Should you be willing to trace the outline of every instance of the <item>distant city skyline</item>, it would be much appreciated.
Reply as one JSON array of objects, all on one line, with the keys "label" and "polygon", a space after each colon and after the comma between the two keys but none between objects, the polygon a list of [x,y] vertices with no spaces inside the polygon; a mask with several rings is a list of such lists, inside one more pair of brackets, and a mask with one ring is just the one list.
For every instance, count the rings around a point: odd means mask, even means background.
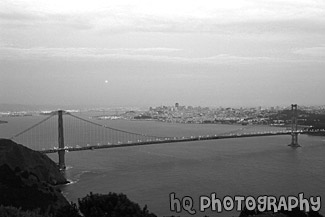
[{"label": "distant city skyline", "polygon": [[114,107],[123,106],[143,107],[165,105],[174,105],[177,101],[180,105],[237,107],[244,106],[288,106],[293,103],[300,105],[323,105],[325,89],[325,2],[318,0],[229,0],[225,2],[208,0],[197,1],[191,0],[140,1],[123,0],[119,1],[87,0],[82,1],[70,0],[43,1],[39,0],[2,0],[0,6],[0,102],[9,104],[48,105],[81,105]]}]

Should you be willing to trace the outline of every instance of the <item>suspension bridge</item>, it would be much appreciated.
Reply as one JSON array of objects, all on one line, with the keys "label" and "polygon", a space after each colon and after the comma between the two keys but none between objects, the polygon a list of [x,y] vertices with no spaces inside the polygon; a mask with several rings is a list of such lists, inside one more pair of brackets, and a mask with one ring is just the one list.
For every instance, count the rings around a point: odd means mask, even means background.
[{"label": "suspension bridge", "polygon": [[292,114],[291,129],[277,128],[277,130],[259,131],[246,131],[242,128],[235,131],[219,134],[203,136],[171,137],[166,137],[156,136],[132,132],[115,128],[95,122],[89,119],[83,118],[62,110],[53,112],[45,118],[37,123],[10,138],[44,154],[53,153],[58,153],[59,159],[58,165],[60,169],[65,169],[65,153],[71,151],[76,151],[124,147],[160,144],[199,141],[236,138],[268,136],[287,135],[291,135],[292,139],[289,145],[293,147],[299,147],[298,138],[298,134],[312,133],[308,130],[298,130],[297,105],[291,105]]}]

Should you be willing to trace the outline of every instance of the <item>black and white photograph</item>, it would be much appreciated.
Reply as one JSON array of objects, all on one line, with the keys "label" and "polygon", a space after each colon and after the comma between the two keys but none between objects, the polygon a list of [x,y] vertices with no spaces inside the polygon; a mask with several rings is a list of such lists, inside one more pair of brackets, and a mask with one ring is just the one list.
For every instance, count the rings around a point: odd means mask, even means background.
[{"label": "black and white photograph", "polygon": [[241,217],[321,217],[325,216],[325,96],[325,0],[319,0],[105,0],[0,0],[0,217]]}]

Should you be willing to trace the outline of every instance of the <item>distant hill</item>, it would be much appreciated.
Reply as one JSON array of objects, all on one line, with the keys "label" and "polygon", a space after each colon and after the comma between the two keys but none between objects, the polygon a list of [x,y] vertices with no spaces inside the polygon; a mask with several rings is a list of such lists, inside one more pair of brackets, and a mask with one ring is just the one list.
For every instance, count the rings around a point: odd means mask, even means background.
[{"label": "distant hill", "polygon": [[58,108],[58,106],[48,105],[34,105],[16,104],[10,104],[0,103],[0,112],[10,112],[27,111],[32,111],[45,110],[49,110]]}]

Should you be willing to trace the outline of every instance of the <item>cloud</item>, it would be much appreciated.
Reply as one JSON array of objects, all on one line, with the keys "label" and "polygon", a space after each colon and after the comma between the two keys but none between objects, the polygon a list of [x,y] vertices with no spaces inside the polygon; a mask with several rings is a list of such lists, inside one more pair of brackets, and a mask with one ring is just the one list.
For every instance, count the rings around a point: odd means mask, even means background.
[{"label": "cloud", "polygon": [[[179,54],[183,50],[176,48],[166,48],[162,47],[150,48],[121,48],[117,49],[97,48],[43,48],[45,47],[27,48],[3,47],[0,50],[0,55],[2,59],[13,60],[11,59],[38,60],[52,60],[59,59],[77,61],[117,61],[121,60],[128,61],[149,61],[170,63],[187,64],[252,64],[261,63],[265,64],[286,63],[305,62],[299,59],[284,59],[272,57],[258,56],[242,56],[226,54],[221,54],[213,56],[201,57],[185,57]],[[310,60],[304,60],[306,62],[310,62]]]},{"label": "cloud", "polygon": [[295,54],[302,55],[306,56],[315,57],[325,58],[325,45],[323,45],[321,46],[316,47],[302,48],[293,50],[294,55]]},{"label": "cloud", "polygon": [[288,0],[284,1],[270,1],[248,0],[230,0],[226,3],[218,1],[204,1],[190,1],[183,5],[177,1],[158,2],[156,6],[145,6],[142,4],[134,4],[132,7],[124,5],[117,8],[110,8],[108,12],[105,9],[96,15],[97,22],[93,22],[97,29],[104,30],[111,32],[115,31],[120,32],[134,31],[143,32],[175,32],[180,33],[195,32],[228,33],[241,32],[252,33],[269,32],[284,33],[290,32],[292,33],[303,32],[324,34],[325,18],[325,4],[321,2],[309,1],[298,1],[296,2]]},{"label": "cloud", "polygon": [[39,12],[36,13],[15,11],[13,12],[0,12],[0,26],[11,29],[16,28],[24,28],[29,27],[43,29],[48,29],[53,28],[53,26],[62,28],[79,29],[83,30],[86,29],[90,29],[94,27],[90,21],[81,16],[73,16],[65,14],[47,14]]},{"label": "cloud", "polygon": [[30,13],[14,12],[0,12],[0,20],[5,20],[12,21],[23,20],[27,21],[28,20],[34,20],[34,21],[38,19],[40,17],[38,16]]},{"label": "cloud", "polygon": [[120,48],[116,49],[100,48],[53,48],[38,47],[28,48],[6,47],[1,47],[0,52],[2,58],[22,58],[26,59],[31,58],[55,58],[59,57],[64,58],[84,59],[82,58],[95,59],[107,59],[122,58],[153,57],[163,54],[177,52],[182,50],[175,48],[166,48],[162,47],[150,48]]},{"label": "cloud", "polygon": [[[210,64],[239,63],[286,63],[322,61],[318,60],[300,58],[298,54],[312,53],[322,56],[322,52],[315,48],[311,51],[302,47],[312,39],[314,44],[323,44],[325,31],[325,1],[311,0],[232,0],[225,1],[205,0],[170,0],[158,1],[144,0],[134,1],[130,0],[112,1],[97,0],[87,1],[70,1],[60,0],[48,2],[41,0],[2,0],[0,4],[0,32],[4,36],[0,38],[6,46],[2,46],[0,51],[1,59],[27,58],[38,58],[42,59],[57,58],[100,60],[116,60],[120,59],[140,61],[159,61],[183,63],[206,63]],[[179,42],[182,49],[175,48]],[[291,47],[300,47],[292,52]],[[125,47],[116,49],[111,47]],[[134,48],[136,45],[143,48]],[[216,40],[211,40],[215,36]]]},{"label": "cloud", "polygon": [[236,0],[220,1],[204,0],[198,1],[190,0],[186,1],[182,0],[178,0],[174,1],[170,0],[152,2],[147,0],[131,1],[125,0],[116,2],[114,1],[59,1],[55,4],[37,0],[29,1],[13,1],[17,4],[4,0],[4,9],[0,11],[0,18],[7,26],[11,24],[18,27],[17,23],[28,25],[42,25],[42,29],[49,25],[85,29],[113,32],[128,32],[132,31],[149,32],[225,32],[244,31],[252,33],[262,31],[273,32],[289,31],[300,32],[310,30],[314,32],[321,31],[323,34],[325,23],[325,2],[314,0],[287,0],[283,1],[275,0]]}]

